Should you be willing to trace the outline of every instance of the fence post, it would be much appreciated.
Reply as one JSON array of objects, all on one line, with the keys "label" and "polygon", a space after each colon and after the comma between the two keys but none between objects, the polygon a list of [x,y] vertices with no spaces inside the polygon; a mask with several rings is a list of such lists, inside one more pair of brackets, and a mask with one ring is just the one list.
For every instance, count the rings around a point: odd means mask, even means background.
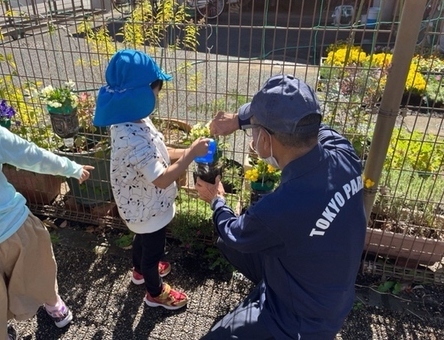
[{"label": "fence post", "polygon": [[388,148],[404,90],[407,77],[410,65],[416,46],[416,42],[427,0],[405,0],[393,54],[391,67],[388,75],[386,84],[377,118],[374,132],[369,152],[364,171],[364,202],[367,220],[369,219],[376,196],[377,190]]}]

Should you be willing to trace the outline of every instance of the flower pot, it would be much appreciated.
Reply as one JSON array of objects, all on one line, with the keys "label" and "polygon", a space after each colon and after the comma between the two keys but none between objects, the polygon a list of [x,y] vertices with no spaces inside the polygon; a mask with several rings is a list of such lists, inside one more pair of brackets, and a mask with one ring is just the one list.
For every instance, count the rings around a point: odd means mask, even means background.
[{"label": "flower pot", "polygon": [[11,126],[11,120],[9,119],[0,119],[0,126],[4,127],[9,130]]},{"label": "flower pot", "polygon": [[64,181],[64,177],[45,174],[41,174],[19,169],[19,170],[12,166],[5,164],[2,169],[4,174],[9,182],[15,187],[15,189],[25,197],[28,203],[42,205],[50,205],[60,193],[61,185]]},{"label": "flower pot", "polygon": [[263,197],[267,195],[273,191],[275,183],[267,182],[261,183],[263,182],[251,182],[250,186],[251,186],[250,204],[253,204],[260,200]]},{"label": "flower pot", "polygon": [[[80,152],[74,152],[66,148],[53,151],[60,156],[64,156],[79,164],[86,165],[92,165],[95,169],[90,171],[90,178],[80,185],[77,179],[68,178],[67,182],[70,190],[70,194],[74,197],[77,202],[87,207],[92,207],[101,204],[107,203],[113,198],[111,185],[110,182],[110,153],[111,149],[109,146],[102,149],[91,147],[88,150]],[[98,143],[93,143],[95,147]]]},{"label": "flower pot", "polygon": [[193,172],[193,177],[194,183],[195,185],[197,181],[197,177],[201,178],[204,181],[208,183],[214,184],[216,181],[216,177],[222,175],[222,164],[219,162],[209,164],[205,163],[195,163],[196,165],[195,169]]},{"label": "flower pot", "polygon": [[367,228],[365,243],[365,250],[370,253],[394,259],[398,265],[405,265],[409,267],[415,267],[419,264],[426,265],[431,265],[442,260],[444,256],[444,241],[434,239],[396,233],[379,229]]},{"label": "flower pot", "polygon": [[47,106],[48,114],[49,112],[52,128],[55,134],[62,138],[69,138],[73,137],[78,134],[79,130],[79,121],[77,116],[77,112],[76,108],[68,107],[52,108],[54,107]]}]

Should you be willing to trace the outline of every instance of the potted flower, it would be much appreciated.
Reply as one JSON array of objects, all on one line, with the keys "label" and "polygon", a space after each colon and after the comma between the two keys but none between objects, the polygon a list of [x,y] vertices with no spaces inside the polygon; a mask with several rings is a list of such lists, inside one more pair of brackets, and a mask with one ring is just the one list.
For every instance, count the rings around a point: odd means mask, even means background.
[{"label": "potted flower", "polygon": [[8,129],[10,129],[11,125],[11,119],[16,113],[12,106],[10,106],[7,104],[5,99],[2,99],[0,103],[0,126],[2,126]]},{"label": "potted flower", "polygon": [[273,191],[276,185],[280,181],[281,171],[273,167],[260,158],[255,161],[251,161],[251,168],[245,172],[245,179],[250,181],[251,193],[251,203],[255,202],[265,195]]},{"label": "potted flower", "polygon": [[109,138],[106,128],[98,128],[93,125],[92,120],[95,108],[95,96],[85,92],[76,96],[75,104],[76,114],[79,124],[78,132],[74,137],[72,145],[64,145],[55,150],[56,154],[66,157],[80,164],[88,164],[94,166],[94,170],[91,171],[91,176],[89,180],[81,184],[76,180],[67,178],[67,182],[70,189],[70,193],[78,204],[79,203],[84,207],[94,207],[98,205],[108,204],[112,197],[112,191],[110,183],[110,147]]},{"label": "potted flower", "polygon": [[79,121],[77,115],[78,96],[73,91],[75,83],[70,80],[60,87],[54,87],[51,85],[44,87],[40,92],[40,98],[46,105],[47,110],[50,116],[52,126],[55,133],[60,137],[65,139],[73,137],[79,132]]}]

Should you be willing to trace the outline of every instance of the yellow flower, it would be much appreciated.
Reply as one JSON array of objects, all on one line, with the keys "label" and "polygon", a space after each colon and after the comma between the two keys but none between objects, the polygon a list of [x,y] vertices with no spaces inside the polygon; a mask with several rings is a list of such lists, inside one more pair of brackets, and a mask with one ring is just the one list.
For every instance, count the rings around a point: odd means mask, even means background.
[{"label": "yellow flower", "polygon": [[245,178],[250,181],[255,182],[258,180],[258,176],[259,176],[257,169],[249,169],[251,170],[247,170],[245,174]]},{"label": "yellow flower", "polygon": [[417,72],[417,65],[413,63],[410,66],[407,78],[405,87],[407,91],[411,89],[421,92],[426,88],[427,83],[423,75],[419,72]]},{"label": "yellow flower", "polygon": [[371,67],[387,68],[390,64],[391,64],[393,55],[390,53],[379,53],[367,56],[366,61],[370,63]]},{"label": "yellow flower", "polygon": [[268,163],[267,168],[268,173],[272,173],[276,171],[276,169],[272,166],[269,164]]},{"label": "yellow flower", "polygon": [[256,161],[249,164],[253,167],[245,172],[245,178],[252,182],[262,182],[275,183],[279,182],[280,178],[280,171],[268,164],[264,160],[260,159]]},{"label": "yellow flower", "polygon": [[327,65],[341,66],[355,64],[362,64],[366,59],[366,53],[362,51],[360,47],[351,47],[349,48],[345,47],[332,51],[330,51],[327,56],[326,63]]},{"label": "yellow flower", "polygon": [[365,188],[369,189],[370,188],[374,186],[375,182],[368,178],[364,180],[364,184]]}]

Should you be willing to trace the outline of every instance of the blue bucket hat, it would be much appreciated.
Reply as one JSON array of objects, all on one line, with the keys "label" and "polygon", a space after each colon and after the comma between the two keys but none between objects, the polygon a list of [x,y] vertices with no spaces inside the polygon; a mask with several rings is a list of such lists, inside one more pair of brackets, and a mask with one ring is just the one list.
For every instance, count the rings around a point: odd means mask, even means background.
[{"label": "blue bucket hat", "polygon": [[113,55],[106,70],[105,77],[107,85],[101,87],[98,94],[93,122],[94,126],[107,126],[120,123],[134,121],[145,118],[154,110],[156,99],[154,94],[150,86],[151,83],[157,80],[171,80],[172,76],[164,73],[150,56],[143,52],[130,49],[125,49],[119,51]]},{"label": "blue bucket hat", "polygon": [[301,119],[310,114],[318,114],[322,117],[319,103],[316,95],[312,88],[303,81],[290,75],[276,75],[267,80],[260,91],[255,94],[251,102],[243,105],[239,110],[238,115],[240,120],[247,120],[253,116],[258,123],[271,131],[289,134],[293,134],[297,132],[307,132],[312,130],[319,129],[319,124],[314,124],[303,126],[297,126]]}]

